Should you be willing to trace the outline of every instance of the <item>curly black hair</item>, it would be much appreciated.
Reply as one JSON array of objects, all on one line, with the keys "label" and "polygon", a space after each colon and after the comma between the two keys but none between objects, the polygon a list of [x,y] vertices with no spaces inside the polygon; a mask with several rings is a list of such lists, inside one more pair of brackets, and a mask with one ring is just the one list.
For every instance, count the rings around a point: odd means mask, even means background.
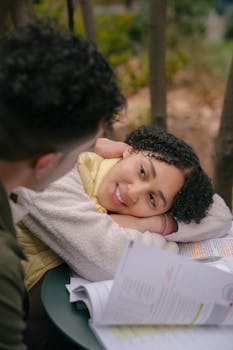
[{"label": "curly black hair", "polygon": [[147,151],[149,156],[153,157],[159,160],[175,166],[183,171],[185,178],[184,184],[175,197],[171,208],[168,212],[178,221],[188,223],[192,221],[198,223],[205,217],[209,207],[213,200],[213,190],[211,182],[209,178],[202,168],[198,157],[190,145],[173,135],[165,131],[154,126],[141,126],[133,131],[126,137],[125,142],[132,146],[136,151]]},{"label": "curly black hair", "polygon": [[95,133],[101,120],[106,124],[111,124],[125,105],[125,99],[119,90],[113,70],[105,59],[92,44],[77,36],[70,33],[62,33],[47,25],[36,23],[14,32],[8,34],[0,41],[0,159],[19,160],[39,152],[56,150],[80,140]]}]

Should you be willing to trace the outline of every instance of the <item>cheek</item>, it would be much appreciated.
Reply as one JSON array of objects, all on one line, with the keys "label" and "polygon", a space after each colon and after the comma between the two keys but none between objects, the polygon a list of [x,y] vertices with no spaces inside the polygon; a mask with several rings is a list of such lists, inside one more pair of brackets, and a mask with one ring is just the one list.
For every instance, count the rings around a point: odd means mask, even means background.
[{"label": "cheek", "polygon": [[74,154],[64,161],[64,163],[60,165],[60,167],[55,172],[57,177],[60,177],[64,175],[72,169],[75,165],[76,164],[78,155],[76,154]]},{"label": "cheek", "polygon": [[121,167],[120,164],[116,164],[107,174],[104,179],[104,182],[110,184],[115,183],[119,183],[117,184],[124,182],[124,176],[125,172],[124,168]]},{"label": "cheek", "polygon": [[124,214],[142,218],[145,218],[153,216],[158,215],[160,214],[159,209],[157,213],[157,211],[151,208],[143,201],[139,202],[135,205],[132,207],[123,209],[122,212],[122,214]]},{"label": "cheek", "polygon": [[119,182],[122,182],[126,184],[131,184],[137,182],[139,178],[137,171],[137,170],[134,164],[126,164],[122,162],[115,173],[114,176]]},{"label": "cheek", "polygon": [[136,211],[132,214],[132,215],[143,218],[151,217],[152,216],[159,215],[160,213],[153,210],[146,209],[145,205],[140,208],[134,210]]}]

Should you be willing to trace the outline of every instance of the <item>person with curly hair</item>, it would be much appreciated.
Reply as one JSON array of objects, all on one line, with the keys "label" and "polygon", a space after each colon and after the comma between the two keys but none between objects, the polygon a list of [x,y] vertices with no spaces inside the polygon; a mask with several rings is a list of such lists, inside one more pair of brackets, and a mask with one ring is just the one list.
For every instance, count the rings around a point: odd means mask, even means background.
[{"label": "person with curly hair", "polygon": [[103,155],[108,151],[108,157],[112,145],[114,153],[122,147],[122,158],[105,159],[95,153],[86,152],[80,155],[78,161],[78,170],[86,192],[97,204],[97,208],[99,212],[109,213],[114,220],[124,227],[134,228],[142,232],[147,230],[165,235],[173,233],[177,230],[176,220],[187,224],[191,222],[199,223],[206,215],[207,211],[213,200],[213,192],[210,180],[201,167],[198,157],[190,146],[182,140],[167,132],[152,126],[143,126],[129,133],[126,139],[126,143],[113,142],[109,140],[98,139],[95,151]]},{"label": "person with curly hair", "polygon": [[[199,223],[206,216],[208,209],[212,203],[213,191],[210,179],[202,168],[198,157],[190,145],[173,135],[163,130],[153,126],[142,126],[130,133],[126,138],[125,143],[120,145],[124,158],[127,153],[139,159],[140,171],[135,166],[134,171],[141,174],[142,182],[152,177],[150,173],[154,174],[154,190],[150,192],[147,188],[144,197],[148,196],[148,201],[153,203],[154,211],[150,211],[147,207],[143,212],[142,208],[132,211],[131,206],[135,209],[135,204],[130,201],[128,206],[127,200],[120,205],[113,208],[110,203],[112,201],[104,198],[109,195],[106,191],[107,185],[101,184],[99,196],[100,202],[106,203],[105,207],[109,210],[117,212],[121,214],[129,214],[137,217],[168,213],[178,221],[186,223],[194,222]],[[113,155],[117,150],[118,144],[109,140],[100,139],[96,147],[96,152],[106,157],[110,155],[110,143],[112,143],[113,151]],[[129,178],[126,183],[130,184],[127,193],[131,194],[132,188],[130,177],[129,173],[132,168],[128,165],[125,166],[129,168],[127,174]],[[146,161],[146,166],[142,165],[141,155]],[[112,175],[108,173],[103,182],[109,181],[108,178]],[[174,191],[173,188],[177,182],[179,184]],[[140,189],[138,189],[138,195],[141,199]],[[174,168],[179,169],[179,172],[175,173]],[[161,168],[163,171],[160,176],[159,171]],[[134,200],[138,205],[138,197]],[[112,172],[118,167],[116,165]],[[175,178],[179,176],[179,181]],[[173,194],[168,192],[173,190]],[[166,180],[166,174],[169,174]],[[127,176],[125,172],[123,176]],[[160,190],[164,187],[164,191]],[[160,167],[165,167],[165,170]],[[106,149],[108,153],[106,156]],[[169,183],[170,178],[171,184]]]},{"label": "person with curly hair", "polygon": [[[221,198],[213,192],[210,180],[201,167],[198,157],[190,146],[173,135],[152,126],[138,128],[131,132],[124,143],[103,139],[97,140],[96,153],[85,152],[79,156],[77,165],[70,174],[50,186],[48,190],[41,194],[22,189],[17,191],[19,202],[26,206],[32,206],[29,215],[24,217],[19,239],[22,246],[29,247],[32,253],[26,266],[27,287],[32,289],[48,270],[66,261],[78,274],[92,281],[113,278],[122,251],[127,240],[138,240],[150,245],[175,252],[179,252],[175,242],[195,241],[222,236],[231,228],[231,213]],[[42,251],[48,260],[44,263],[40,259],[35,263]],[[54,252],[60,257],[57,261]],[[39,237],[46,245],[39,241]]]},{"label": "person with curly hair", "polygon": [[72,348],[54,328],[47,323],[47,332],[51,337],[51,342],[45,336],[42,340],[45,346],[33,337],[33,345],[29,340],[30,332],[26,332],[26,337],[24,342],[26,323],[28,299],[24,284],[24,278],[21,261],[27,259],[18,244],[12,216],[17,220],[22,213],[19,206],[12,204],[13,212],[10,208],[9,197],[16,186],[23,186],[35,190],[43,190],[48,184],[62,176],[73,167],[79,153],[90,148],[101,133],[106,124],[111,124],[125,105],[125,100],[118,88],[113,70],[104,58],[92,44],[70,33],[61,33],[46,25],[38,24],[33,24],[8,34],[0,40],[0,281],[0,349],[34,349],[38,348],[59,349],[68,349]]}]

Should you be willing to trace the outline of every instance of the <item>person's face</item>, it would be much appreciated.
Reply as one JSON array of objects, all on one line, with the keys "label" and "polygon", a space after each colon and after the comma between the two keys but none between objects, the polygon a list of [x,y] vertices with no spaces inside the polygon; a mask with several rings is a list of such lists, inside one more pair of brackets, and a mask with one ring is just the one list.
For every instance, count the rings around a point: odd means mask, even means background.
[{"label": "person's face", "polygon": [[100,187],[98,194],[98,198],[101,205],[109,211],[121,214],[125,214],[140,217],[147,217],[164,213],[168,211],[171,207],[175,196],[180,190],[184,183],[184,176],[182,172],[174,166],[144,155],[140,153],[134,153],[119,161],[109,172],[104,179]]},{"label": "person's face", "polygon": [[37,172],[32,182],[28,187],[35,190],[42,190],[46,188],[50,183],[55,181],[64,175],[73,168],[77,160],[79,154],[87,150],[90,150],[94,145],[96,141],[97,137],[101,136],[103,131],[102,126],[97,133],[97,134],[87,139],[82,142],[77,143],[76,147],[74,147],[70,150],[63,153],[57,153],[57,156],[48,162],[46,166],[42,168],[42,170]]}]

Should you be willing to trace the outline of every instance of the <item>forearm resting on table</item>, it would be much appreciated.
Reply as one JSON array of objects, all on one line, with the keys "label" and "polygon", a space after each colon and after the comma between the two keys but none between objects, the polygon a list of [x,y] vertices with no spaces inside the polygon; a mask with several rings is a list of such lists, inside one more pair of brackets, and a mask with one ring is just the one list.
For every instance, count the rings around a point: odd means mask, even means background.
[{"label": "forearm resting on table", "polygon": [[134,229],[138,231],[144,233],[142,232],[148,231],[158,233],[164,235],[170,234],[177,231],[178,227],[177,223],[170,215],[166,214],[158,215],[150,217],[144,218],[140,218],[128,215],[114,214],[110,214],[113,220],[117,223],[122,227]]}]

